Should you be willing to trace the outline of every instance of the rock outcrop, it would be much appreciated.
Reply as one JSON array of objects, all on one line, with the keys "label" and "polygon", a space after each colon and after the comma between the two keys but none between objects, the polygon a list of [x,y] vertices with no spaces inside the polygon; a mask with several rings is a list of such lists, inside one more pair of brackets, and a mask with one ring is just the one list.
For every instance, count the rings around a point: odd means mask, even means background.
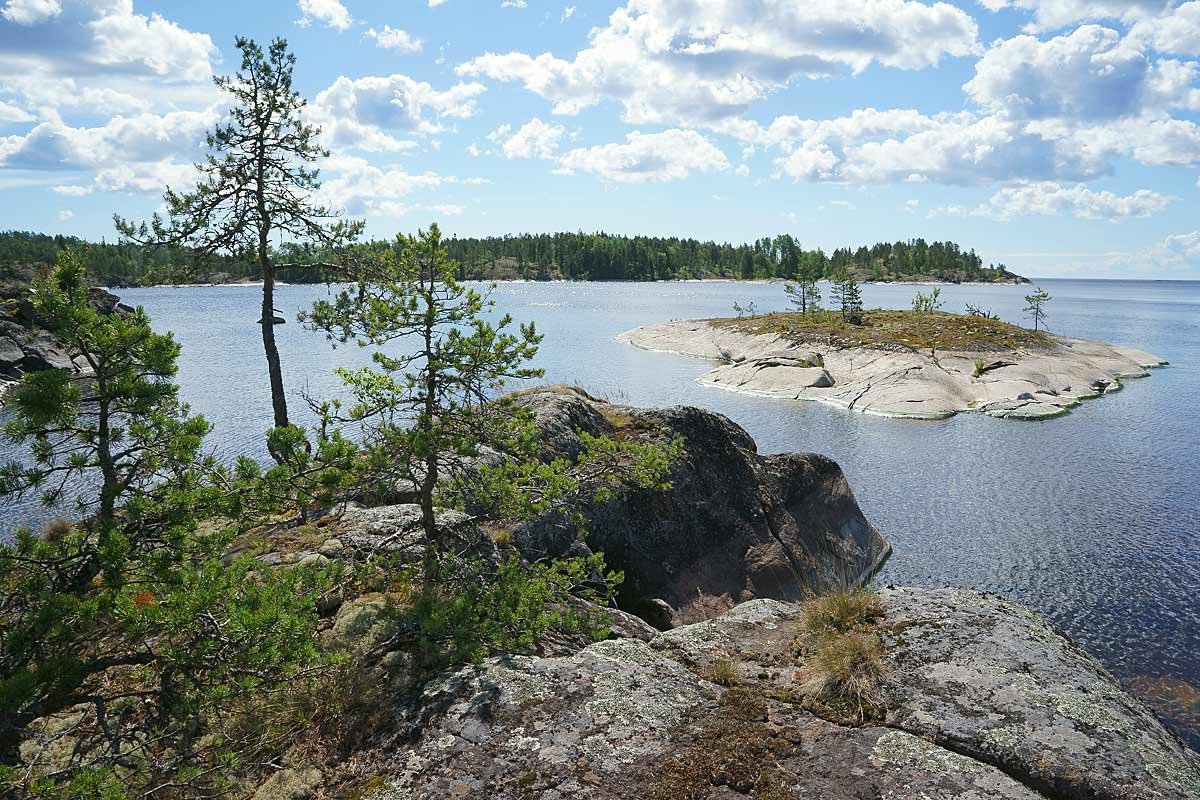
[{"label": "rock outcrop", "polygon": [[547,520],[521,525],[512,532],[515,543],[529,559],[577,553],[586,548],[603,552],[609,565],[625,573],[620,605],[665,628],[684,619],[702,618],[752,598],[796,600],[869,577],[890,553],[889,546],[863,515],[839,466],[827,458],[813,454],[759,455],[750,435],[722,415],[694,407],[643,409],[606,403],[570,387],[548,387],[523,393],[517,401],[533,412],[539,425],[544,459],[576,455],[581,449],[580,432],[597,435],[681,437],[686,452],[669,477],[671,488],[665,491],[628,491],[612,501],[585,509],[587,539],[578,543],[573,528]]},{"label": "rock outcrop", "polygon": [[701,384],[762,397],[818,401],[847,409],[896,418],[938,419],[971,410],[1002,418],[1039,419],[1063,414],[1081,401],[1120,389],[1122,380],[1148,376],[1147,369],[1167,363],[1155,356],[1130,348],[1065,337],[1050,337],[1044,346],[1023,348],[1008,352],[962,350],[934,351],[897,345],[886,347],[837,347],[826,343],[801,341],[773,334],[753,334],[699,320],[671,322],[640,327],[622,334],[619,339],[646,350],[670,352],[722,362],[699,379]]},{"label": "rock outcrop", "polygon": [[[15,382],[25,373],[48,369],[63,369],[82,373],[88,369],[86,363],[73,361],[51,334],[39,324],[28,297],[28,284],[32,277],[32,270],[14,272],[11,268],[0,274],[0,402],[3,398],[7,386]],[[90,290],[91,303],[102,313],[113,313],[128,308],[121,305],[115,296],[99,288]]]},{"label": "rock outcrop", "polygon": [[[469,798],[565,800],[795,798],[953,798],[1029,800],[1190,800],[1200,796],[1200,757],[1167,732],[1142,704],[1125,693],[1097,663],[1036,615],[995,596],[955,590],[884,589],[885,718],[859,725],[839,724],[816,716],[793,699],[799,666],[793,654],[801,610],[795,605],[765,600],[748,602],[715,619],[666,632],[647,642],[629,639],[600,642],[566,657],[500,657],[437,677],[397,711],[397,739],[356,759],[355,770],[379,776],[386,784],[367,796],[374,800]],[[716,661],[729,663],[736,676],[729,689],[705,679]]]}]

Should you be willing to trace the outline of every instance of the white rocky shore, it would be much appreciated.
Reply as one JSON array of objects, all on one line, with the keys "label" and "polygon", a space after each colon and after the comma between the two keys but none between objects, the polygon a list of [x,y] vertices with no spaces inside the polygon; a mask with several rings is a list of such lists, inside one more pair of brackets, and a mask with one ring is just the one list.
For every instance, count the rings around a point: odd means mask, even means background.
[{"label": "white rocky shore", "polygon": [[701,384],[757,396],[818,401],[856,411],[895,418],[938,419],[971,410],[1002,418],[1039,419],[1063,414],[1078,403],[1119,389],[1123,380],[1148,376],[1148,369],[1166,364],[1161,358],[1135,349],[1073,338],[1049,337],[1045,345],[998,351],[934,351],[897,345],[841,347],[824,342],[807,342],[775,334],[750,333],[700,320],[667,322],[644,326],[622,333],[617,339],[646,350],[675,353],[720,362],[698,380]]}]

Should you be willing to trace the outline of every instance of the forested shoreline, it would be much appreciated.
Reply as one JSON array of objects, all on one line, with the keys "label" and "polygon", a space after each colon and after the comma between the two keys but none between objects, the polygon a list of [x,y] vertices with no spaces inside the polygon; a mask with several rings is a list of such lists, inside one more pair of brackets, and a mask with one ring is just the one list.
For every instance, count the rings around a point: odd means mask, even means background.
[{"label": "forested shoreline", "polygon": [[[692,279],[789,279],[805,273],[825,279],[844,267],[859,281],[1022,282],[1004,264],[986,264],[974,249],[964,250],[959,244],[918,239],[832,250],[808,249],[788,233],[739,245],[687,238],[634,236],[579,232],[446,239],[449,256],[460,264],[459,279],[621,281],[646,281]],[[201,256],[183,249],[108,242],[89,243],[77,238],[20,231],[0,231],[0,265],[51,266],[63,249],[86,245],[86,262],[96,282],[112,287],[238,282],[262,279],[257,263],[251,258]],[[320,282],[337,276],[319,265],[337,261],[330,253],[287,245],[275,252],[276,278],[291,283]],[[353,249],[369,253],[394,247],[391,241],[373,241],[355,245]]]}]

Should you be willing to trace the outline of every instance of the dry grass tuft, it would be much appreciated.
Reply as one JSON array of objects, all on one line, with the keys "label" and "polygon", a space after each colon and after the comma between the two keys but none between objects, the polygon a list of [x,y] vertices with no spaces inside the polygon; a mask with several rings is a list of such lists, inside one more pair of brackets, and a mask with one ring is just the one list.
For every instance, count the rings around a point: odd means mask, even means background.
[{"label": "dry grass tuft", "polygon": [[884,607],[877,594],[865,588],[841,588],[807,602],[803,605],[802,630],[812,638],[869,629],[884,617]]},{"label": "dry grass tuft", "polygon": [[808,602],[804,605],[801,623],[802,634],[796,645],[803,659],[804,671],[799,690],[804,699],[840,721],[861,723],[879,717],[882,711],[881,688],[885,679],[883,645],[877,626],[884,616],[884,606],[876,593],[863,588],[843,588]]},{"label": "dry grass tuft", "polygon": [[726,687],[731,687],[736,685],[738,681],[738,673],[735,665],[730,661],[726,659],[721,659],[714,662],[707,671],[705,676],[707,680],[718,685]]},{"label": "dry grass tuft", "polygon": [[45,526],[42,533],[42,538],[48,542],[53,542],[61,540],[67,536],[73,529],[73,524],[65,519],[52,519]]},{"label": "dry grass tuft", "polygon": [[860,722],[876,718],[881,710],[880,688],[884,679],[883,648],[879,635],[874,632],[855,631],[823,638],[806,660],[806,678],[799,687],[803,696]]}]

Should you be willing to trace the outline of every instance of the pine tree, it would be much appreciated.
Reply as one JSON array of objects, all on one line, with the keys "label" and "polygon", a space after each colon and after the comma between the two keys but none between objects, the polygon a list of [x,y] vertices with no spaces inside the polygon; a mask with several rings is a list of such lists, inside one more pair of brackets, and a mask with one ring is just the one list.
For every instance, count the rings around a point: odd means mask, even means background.
[{"label": "pine tree", "polygon": [[[173,785],[185,796],[218,796],[220,775],[239,761],[232,753],[246,743],[196,744],[199,725],[251,698],[257,690],[288,683],[297,671],[320,661],[315,649],[316,597],[330,582],[311,567],[265,571],[251,558],[222,558],[233,533],[220,528],[202,533],[197,525],[207,515],[234,514],[223,472],[199,450],[209,425],[180,403],[174,379],[180,347],[169,334],[155,333],[143,309],[100,314],[90,301],[83,255],[69,250],[62,252],[52,273],[35,283],[30,299],[35,312],[66,353],[89,368],[79,373],[53,369],[25,374],[13,395],[5,435],[14,443],[31,442],[31,458],[0,469],[0,500],[40,491],[46,503],[58,504],[68,487],[84,488],[78,501],[79,523],[56,523],[40,536],[25,529],[0,549],[0,796],[102,797],[149,796],[156,786]],[[30,724],[68,709],[76,713],[74,747],[64,751],[49,777],[4,769],[18,763],[20,741],[33,732]],[[28,794],[30,780],[40,787]]]},{"label": "pine tree", "polygon": [[253,251],[263,284],[260,324],[270,386],[275,427],[286,427],[289,421],[282,370],[274,332],[274,292],[276,265],[271,258],[271,238],[274,234],[335,251],[358,237],[363,224],[341,221],[337,212],[310,200],[313,192],[320,187],[318,170],[311,165],[329,154],[318,142],[319,129],[305,122],[302,113],[306,103],[293,88],[294,54],[290,53],[285,40],[275,39],[266,53],[252,39],[237,37],[236,44],[242,55],[241,69],[233,76],[216,77],[216,84],[233,101],[229,119],[206,137],[209,153],[204,163],[196,165],[202,179],[193,191],[180,194],[168,188],[164,195],[167,221],[155,214],[150,223],[137,226],[117,216],[114,223],[122,237],[136,243],[185,247],[200,255],[221,254],[234,257]]},{"label": "pine tree", "polygon": [[1039,286],[1035,292],[1025,297],[1027,304],[1023,312],[1034,321],[1034,330],[1038,331],[1040,327],[1044,327],[1045,320],[1046,320],[1045,305],[1052,299],[1050,295]]}]

